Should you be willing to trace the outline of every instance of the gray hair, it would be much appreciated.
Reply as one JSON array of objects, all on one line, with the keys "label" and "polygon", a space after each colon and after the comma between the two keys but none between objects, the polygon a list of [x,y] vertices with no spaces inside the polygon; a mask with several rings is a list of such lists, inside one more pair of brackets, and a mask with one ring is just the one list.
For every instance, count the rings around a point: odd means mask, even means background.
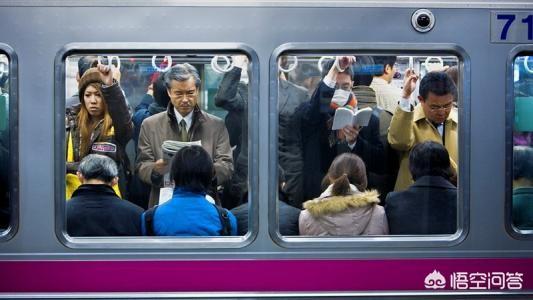
[{"label": "gray hair", "polygon": [[170,89],[170,85],[172,80],[181,81],[187,81],[191,77],[194,79],[196,88],[199,89],[201,84],[201,80],[198,71],[195,67],[188,63],[179,64],[175,65],[171,68],[165,74],[164,79],[167,89]]},{"label": "gray hair", "polygon": [[106,156],[98,154],[90,154],[83,158],[78,168],[78,170],[83,176],[86,180],[97,179],[108,183],[112,182],[114,178],[118,176],[118,170],[117,165],[114,160]]}]

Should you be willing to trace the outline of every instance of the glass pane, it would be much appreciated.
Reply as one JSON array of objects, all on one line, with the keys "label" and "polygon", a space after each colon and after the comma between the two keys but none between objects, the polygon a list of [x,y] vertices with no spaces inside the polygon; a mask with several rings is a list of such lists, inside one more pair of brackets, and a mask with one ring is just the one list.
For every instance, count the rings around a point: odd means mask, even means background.
[{"label": "glass pane", "polygon": [[533,120],[531,116],[533,112],[533,59],[528,56],[518,56],[514,62],[514,81],[515,109],[513,139],[513,183],[512,206],[512,219],[513,225],[519,229],[525,230],[529,230],[533,229],[533,130]]},{"label": "glass pane", "polygon": [[9,151],[10,147],[9,119],[9,63],[8,58],[5,54],[0,54],[0,230],[8,228],[10,221],[10,206],[9,183],[8,179],[10,155]]},{"label": "glass pane", "polygon": [[[248,73],[249,60],[245,55],[226,56],[179,54],[152,56],[134,54],[115,56],[96,54],[83,56],[75,55],[66,58],[66,170],[67,232],[72,236],[160,235],[165,236],[210,236],[246,234],[248,227],[248,173],[247,129]],[[91,192],[106,196],[112,200],[102,204],[102,198],[91,197]],[[220,211],[215,204],[226,209]]]},{"label": "glass pane", "polygon": [[[279,196],[278,207],[279,231],[283,235],[328,236],[346,236],[398,234],[407,235],[452,234],[457,231],[457,180],[458,158],[457,71],[459,61],[456,56],[442,56],[404,55],[394,56],[362,55],[293,55],[288,54],[278,58],[279,74],[278,107],[279,119]],[[409,169],[408,164],[418,167]]]}]

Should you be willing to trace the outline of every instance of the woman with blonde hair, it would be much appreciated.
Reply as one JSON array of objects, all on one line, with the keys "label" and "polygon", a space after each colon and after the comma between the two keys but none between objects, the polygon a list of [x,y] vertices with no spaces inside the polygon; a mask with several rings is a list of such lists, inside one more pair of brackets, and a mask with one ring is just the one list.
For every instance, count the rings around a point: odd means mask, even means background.
[{"label": "woman with blonde hair", "polygon": [[323,186],[327,188],[318,198],[304,202],[305,210],[301,212],[299,219],[299,227],[300,235],[328,236],[384,235],[389,233],[386,215],[383,207],[379,205],[379,194],[375,191],[365,191],[367,184],[366,172],[364,163],[357,155],[350,153],[343,153],[334,159],[323,181]]},{"label": "woman with blonde hair", "polygon": [[119,189],[114,190],[121,196],[125,196],[126,188],[126,178],[129,174],[129,163],[125,152],[125,148],[133,133],[133,125],[123,92],[118,83],[114,80],[112,67],[100,64],[86,71],[80,79],[78,87],[81,105],[76,115],[70,117],[67,121],[67,200],[80,183],[72,175],[76,173],[80,161],[89,154],[102,154],[110,157],[116,161],[120,171]]}]

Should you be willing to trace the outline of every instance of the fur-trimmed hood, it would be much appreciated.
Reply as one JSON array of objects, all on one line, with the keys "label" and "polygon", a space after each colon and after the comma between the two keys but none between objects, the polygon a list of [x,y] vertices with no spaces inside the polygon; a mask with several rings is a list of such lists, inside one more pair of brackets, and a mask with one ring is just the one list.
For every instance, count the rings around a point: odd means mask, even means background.
[{"label": "fur-trimmed hood", "polygon": [[343,196],[331,196],[331,185],[320,197],[304,203],[305,210],[300,214],[299,223],[300,235],[313,235],[322,236],[326,235],[341,236],[365,235],[370,234],[379,235],[388,234],[388,228],[387,221],[383,207],[377,205],[379,200],[377,191],[371,191],[359,192],[353,185],[351,194]]},{"label": "fur-trimmed hood", "polygon": [[333,196],[321,197],[307,201],[303,205],[303,207],[308,210],[311,215],[316,216],[339,213],[350,208],[354,208],[368,206],[379,203],[378,192],[374,190],[370,191],[361,192],[344,196]]}]

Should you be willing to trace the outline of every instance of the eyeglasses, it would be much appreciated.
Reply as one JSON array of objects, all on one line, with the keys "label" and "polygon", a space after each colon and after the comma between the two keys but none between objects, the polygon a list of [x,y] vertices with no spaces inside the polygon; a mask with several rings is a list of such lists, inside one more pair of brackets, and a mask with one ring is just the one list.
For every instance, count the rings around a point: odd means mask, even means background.
[{"label": "eyeglasses", "polygon": [[432,112],[435,112],[440,110],[444,110],[446,111],[451,109],[453,105],[453,103],[451,102],[449,103],[441,106],[435,105],[430,105],[429,108]]}]

